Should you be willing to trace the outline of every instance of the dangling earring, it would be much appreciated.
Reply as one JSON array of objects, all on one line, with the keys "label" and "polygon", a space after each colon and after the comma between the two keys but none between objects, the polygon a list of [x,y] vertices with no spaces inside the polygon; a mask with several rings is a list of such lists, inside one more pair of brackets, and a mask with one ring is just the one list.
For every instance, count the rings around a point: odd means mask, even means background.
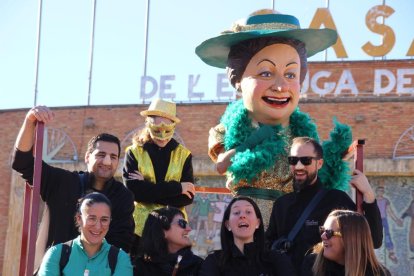
[{"label": "dangling earring", "polygon": [[229,226],[228,231],[231,231],[231,228]]},{"label": "dangling earring", "polygon": [[242,92],[240,83],[238,83],[235,85],[236,91],[236,96],[242,97],[240,96],[242,96]]}]

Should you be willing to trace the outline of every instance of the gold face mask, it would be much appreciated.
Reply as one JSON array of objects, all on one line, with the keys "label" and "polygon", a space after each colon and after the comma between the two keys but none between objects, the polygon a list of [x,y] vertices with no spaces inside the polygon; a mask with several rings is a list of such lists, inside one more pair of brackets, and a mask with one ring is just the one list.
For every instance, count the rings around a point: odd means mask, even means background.
[{"label": "gold face mask", "polygon": [[167,124],[164,122],[162,122],[158,124],[154,124],[154,120],[151,118],[153,120],[148,120],[147,123],[151,137],[151,138],[156,139],[163,141],[168,140],[172,138],[174,133],[176,123],[173,123]]}]

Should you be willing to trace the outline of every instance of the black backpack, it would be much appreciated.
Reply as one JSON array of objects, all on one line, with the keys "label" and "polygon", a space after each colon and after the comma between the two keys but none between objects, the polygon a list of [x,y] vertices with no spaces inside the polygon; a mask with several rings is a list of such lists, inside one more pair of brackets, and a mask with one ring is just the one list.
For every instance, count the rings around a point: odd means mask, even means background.
[{"label": "black backpack", "polygon": [[[63,243],[62,244],[62,248],[60,260],[59,264],[60,270],[60,274],[62,274],[63,269],[64,269],[68,262],[71,252],[72,245],[74,240],[70,240],[70,241]],[[117,263],[117,259],[120,249],[112,245],[111,246],[108,255],[108,260],[109,266],[111,270],[111,274],[115,274],[114,273]]]}]

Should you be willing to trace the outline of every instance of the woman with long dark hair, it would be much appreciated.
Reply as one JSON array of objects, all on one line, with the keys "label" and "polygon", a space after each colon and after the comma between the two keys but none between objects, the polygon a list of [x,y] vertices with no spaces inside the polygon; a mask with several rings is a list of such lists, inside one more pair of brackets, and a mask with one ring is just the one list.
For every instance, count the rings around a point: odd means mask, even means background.
[{"label": "woman with long dark hair", "polygon": [[184,217],[184,215],[179,209],[172,207],[167,207],[154,210],[148,215],[143,231],[138,252],[138,257],[135,261],[134,276],[150,276],[154,275],[161,276],[197,276],[203,260],[192,253],[191,248],[192,243],[189,237],[189,233],[191,229]]},{"label": "woman with long dark hair", "polygon": [[264,241],[264,228],[261,213],[257,205],[250,197],[240,196],[234,198],[225,210],[221,227],[221,250],[216,251],[208,256],[204,262],[201,270],[200,275],[206,276],[227,275],[225,276],[238,275],[265,275],[269,276],[284,275],[295,275],[295,272],[288,257],[274,252],[266,251]]}]

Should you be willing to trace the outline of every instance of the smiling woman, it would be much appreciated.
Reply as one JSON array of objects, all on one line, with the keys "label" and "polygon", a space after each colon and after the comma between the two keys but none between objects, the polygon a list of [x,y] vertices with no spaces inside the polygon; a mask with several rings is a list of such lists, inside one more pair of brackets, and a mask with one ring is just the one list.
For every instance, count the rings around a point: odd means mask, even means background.
[{"label": "smiling woman", "polygon": [[302,267],[302,271],[301,275],[306,276],[318,275],[323,276],[327,275],[378,276],[386,276],[391,275],[387,268],[380,264],[376,257],[370,230],[367,220],[364,216],[356,212],[348,210],[336,210],[331,212],[320,229],[321,237],[322,241],[314,247],[314,252],[306,257]]},{"label": "smiling woman", "polygon": [[[132,267],[129,256],[123,251],[112,246],[106,242],[105,237],[109,229],[111,220],[111,203],[105,195],[95,192],[87,195],[79,200],[78,208],[75,217],[76,224],[81,234],[69,244],[70,248],[66,249],[67,243],[55,245],[48,250],[43,260],[39,270],[38,275],[50,276],[53,275],[99,275],[103,276],[116,275],[132,275]],[[117,252],[117,258],[115,267],[111,267],[110,262],[110,255],[111,250]],[[64,257],[67,261],[66,264],[62,265]]]},{"label": "smiling woman", "polygon": [[191,229],[187,222],[184,218],[184,214],[178,209],[173,207],[167,207],[155,210],[148,215],[140,241],[140,245],[137,259],[135,261],[134,276],[151,276],[155,275],[162,276],[193,276],[197,275],[203,260],[192,253],[191,248],[192,243],[188,236]]}]

